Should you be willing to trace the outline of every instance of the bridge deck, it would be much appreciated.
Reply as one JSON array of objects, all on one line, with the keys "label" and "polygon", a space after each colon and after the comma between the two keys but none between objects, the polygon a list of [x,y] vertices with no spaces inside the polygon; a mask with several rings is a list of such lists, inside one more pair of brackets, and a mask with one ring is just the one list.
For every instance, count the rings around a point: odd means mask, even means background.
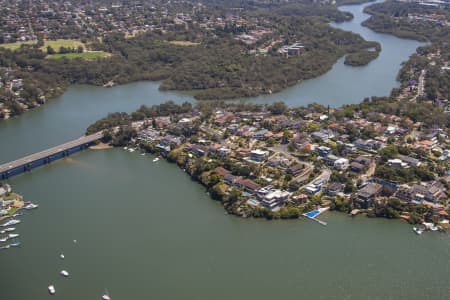
[{"label": "bridge deck", "polygon": [[99,132],[88,136],[84,136],[78,139],[70,141],[66,143],[48,149],[37,153],[32,154],[16,160],[0,165],[0,173],[8,171],[27,164],[47,157],[70,149],[78,146],[98,140],[102,137],[102,132]]}]

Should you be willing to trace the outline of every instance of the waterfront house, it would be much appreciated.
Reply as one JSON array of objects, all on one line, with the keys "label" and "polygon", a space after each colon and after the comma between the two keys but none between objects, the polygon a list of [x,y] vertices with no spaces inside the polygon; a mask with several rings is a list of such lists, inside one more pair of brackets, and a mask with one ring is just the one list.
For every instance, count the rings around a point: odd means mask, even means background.
[{"label": "waterfront house", "polygon": [[327,194],[330,196],[334,196],[338,195],[338,194],[343,192],[345,185],[341,183],[337,183],[337,182],[329,185],[327,189]]},{"label": "waterfront house", "polygon": [[0,197],[1,197],[11,192],[12,190],[10,185],[8,184],[3,184],[0,188]]},{"label": "waterfront house", "polygon": [[262,187],[251,179],[246,179],[238,178],[238,179],[234,181],[234,185],[238,187],[238,188],[242,188],[246,191],[253,194],[254,193]]},{"label": "waterfront house", "polygon": [[187,144],[184,149],[189,152],[199,157],[206,155],[208,151],[208,147],[204,146],[205,145],[191,144]]},{"label": "waterfront house", "polygon": [[308,197],[307,195],[302,193],[303,194],[296,195],[291,197],[291,198],[293,202],[298,204],[301,203],[306,203],[308,201]]},{"label": "waterfront house", "polygon": [[395,196],[400,199],[409,202],[414,202],[418,203],[422,201],[437,202],[441,199],[446,198],[445,189],[444,185],[440,181],[435,181],[430,183],[422,185],[416,184],[410,187],[408,186],[402,186],[396,191]]},{"label": "waterfront house", "polygon": [[220,166],[216,168],[215,167],[214,172],[223,177],[224,177],[232,172]]},{"label": "waterfront house", "polygon": [[382,192],[383,186],[380,184],[373,182],[371,182],[366,185],[357,192],[357,200],[361,205],[363,208],[367,208],[372,205],[373,202],[375,198],[376,197]]},{"label": "waterfront house", "polygon": [[276,210],[283,205],[285,200],[289,197],[290,193],[289,192],[276,189],[277,190],[273,190],[266,194],[261,202],[263,206],[272,210]]},{"label": "waterfront house", "polygon": [[230,185],[234,185],[235,181],[239,178],[235,176],[230,173],[229,173],[225,175],[224,174],[224,179],[226,183]]},{"label": "waterfront house", "polygon": [[320,192],[321,190],[321,186],[315,185],[316,184],[311,184],[309,185],[305,188],[305,191],[310,194],[314,195]]}]

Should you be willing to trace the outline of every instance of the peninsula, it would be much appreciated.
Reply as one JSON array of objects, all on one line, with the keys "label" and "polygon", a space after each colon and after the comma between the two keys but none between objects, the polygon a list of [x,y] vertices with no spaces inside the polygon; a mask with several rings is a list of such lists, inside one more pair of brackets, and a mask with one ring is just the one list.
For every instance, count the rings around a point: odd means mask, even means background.
[{"label": "peninsula", "polygon": [[194,108],[189,102],[179,105],[169,102],[149,107],[143,106],[132,114],[114,113],[90,126],[87,133],[104,130],[103,142],[108,142],[114,146],[159,155],[176,164],[194,179],[204,185],[213,199],[220,201],[228,213],[244,217],[286,218],[296,218],[320,205],[328,206],[332,209],[349,213],[353,211],[365,212],[369,216],[406,219],[413,224],[426,220],[448,225],[448,194],[450,178],[447,172],[447,165],[450,154],[448,135],[449,116],[434,104],[405,102],[394,98],[373,98],[356,105],[350,105],[337,109],[312,104],[306,107],[289,108],[282,102],[265,105],[243,103],[201,102]]}]

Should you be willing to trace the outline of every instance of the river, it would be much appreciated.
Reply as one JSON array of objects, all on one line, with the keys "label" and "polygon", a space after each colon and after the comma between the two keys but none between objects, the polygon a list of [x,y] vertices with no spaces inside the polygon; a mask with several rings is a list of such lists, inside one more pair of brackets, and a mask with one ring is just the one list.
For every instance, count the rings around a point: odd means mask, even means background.
[{"label": "river", "polygon": [[[55,299],[99,299],[106,288],[113,299],[304,299],[418,299],[447,299],[450,294],[450,240],[448,234],[425,234],[417,237],[404,222],[360,217],[352,219],[343,214],[329,212],[320,217],[329,224],[324,226],[308,220],[274,221],[243,219],[224,214],[224,210],[205,194],[205,190],[174,165],[161,161],[154,163],[150,157],[115,149],[101,151],[86,151],[11,179],[12,186],[28,200],[38,203],[40,207],[22,217],[18,229],[23,247],[0,252],[0,296],[6,300],[51,299],[47,292],[47,285],[54,284],[57,291]],[[180,102],[192,99],[183,94],[158,92],[158,84],[141,82],[107,89],[85,86],[71,87],[65,94],[42,107],[23,116],[0,123],[1,161],[7,161],[81,135],[88,124],[111,111],[132,111],[140,105],[158,103],[168,99]],[[364,16],[357,13],[361,6],[342,7],[357,14],[354,21],[338,26],[355,26],[354,31],[365,30],[357,25]],[[68,279],[58,276],[62,268],[71,272]],[[409,53],[404,46],[398,49],[405,60]],[[395,38],[377,34],[374,40]],[[284,99],[295,103],[301,96]],[[274,100],[288,91],[270,96]],[[65,253],[66,260],[59,259],[60,253]]]}]

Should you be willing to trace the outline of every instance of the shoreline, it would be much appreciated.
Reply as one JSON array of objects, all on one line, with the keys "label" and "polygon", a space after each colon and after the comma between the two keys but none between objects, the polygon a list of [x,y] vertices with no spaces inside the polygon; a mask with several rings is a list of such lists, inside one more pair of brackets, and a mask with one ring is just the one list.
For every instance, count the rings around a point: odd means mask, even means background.
[{"label": "shoreline", "polygon": [[[167,154],[165,155],[159,152],[151,152],[137,144],[131,145],[128,146],[129,149],[135,147],[143,152],[141,153],[148,153],[164,159],[168,163],[177,165],[180,170],[189,175],[190,179],[199,184],[204,188],[210,200],[219,202],[226,214],[245,219],[266,219],[267,221],[278,220],[289,220],[310,219],[326,226],[328,224],[321,220],[315,218],[311,218],[306,215],[311,211],[318,210],[322,210],[321,213],[328,211],[346,215],[352,219],[361,216],[372,219],[392,219],[385,216],[378,216],[374,214],[374,208],[364,209],[353,209],[350,211],[346,212],[333,208],[330,201],[326,200],[321,204],[311,209],[306,209],[297,216],[299,217],[291,218],[284,218],[280,216],[275,216],[270,218],[262,216],[246,215],[238,214],[234,211],[228,209],[219,199],[214,199],[211,193],[211,189],[198,178],[191,174],[189,170],[184,168],[177,163],[177,161],[173,161],[169,159]],[[402,214],[399,218],[395,218],[392,220],[397,220],[408,225],[415,225],[410,223]],[[440,232],[445,233],[450,227],[450,225],[438,223],[440,224],[436,225],[441,227]],[[110,146],[109,148],[120,149],[123,147],[119,147]],[[424,220],[416,224],[423,224]],[[271,211],[278,214],[279,210],[275,211]]]},{"label": "shoreline", "polygon": [[109,144],[100,142],[100,143],[97,144],[89,147],[89,149],[94,150],[104,150],[114,148],[114,147]]}]

